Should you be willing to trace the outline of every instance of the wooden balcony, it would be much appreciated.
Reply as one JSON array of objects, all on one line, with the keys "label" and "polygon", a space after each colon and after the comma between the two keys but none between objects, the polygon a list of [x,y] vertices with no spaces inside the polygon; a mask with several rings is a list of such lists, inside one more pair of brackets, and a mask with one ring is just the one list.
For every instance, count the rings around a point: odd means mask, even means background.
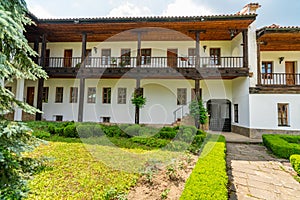
[{"label": "wooden balcony", "polygon": [[138,76],[141,77],[164,78],[177,78],[180,76],[186,78],[226,78],[231,79],[240,76],[248,76],[249,72],[248,68],[243,67],[243,57],[220,57],[216,58],[208,57],[202,57],[198,60],[198,65],[195,57],[153,57],[143,56],[139,59],[136,57],[87,57],[82,64],[80,57],[65,58],[63,57],[55,57],[45,58],[45,69],[50,77],[64,77],[68,78],[82,76],[89,78],[101,77],[106,78],[119,78],[125,75],[131,78]]},{"label": "wooden balcony", "polygon": [[261,85],[266,86],[300,86],[300,74],[298,73],[262,73],[261,76]]}]

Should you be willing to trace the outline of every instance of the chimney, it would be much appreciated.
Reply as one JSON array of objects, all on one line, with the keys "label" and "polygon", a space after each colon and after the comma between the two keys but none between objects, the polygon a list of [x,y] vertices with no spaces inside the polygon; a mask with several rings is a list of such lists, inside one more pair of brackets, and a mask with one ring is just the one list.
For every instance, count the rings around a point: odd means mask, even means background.
[{"label": "chimney", "polygon": [[262,6],[258,3],[250,3],[245,6],[244,7],[241,11],[236,14],[238,14],[242,15],[249,14],[256,14],[256,10]]}]

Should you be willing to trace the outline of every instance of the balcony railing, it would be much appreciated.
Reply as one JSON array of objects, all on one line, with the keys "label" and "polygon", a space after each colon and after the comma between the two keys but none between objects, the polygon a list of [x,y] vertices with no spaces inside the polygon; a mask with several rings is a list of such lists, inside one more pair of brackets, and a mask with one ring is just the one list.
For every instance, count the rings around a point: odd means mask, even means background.
[{"label": "balcony railing", "polygon": [[286,86],[284,85],[291,86],[300,85],[300,74],[298,73],[262,73],[261,76],[261,84],[264,85],[269,85]]},{"label": "balcony railing", "polygon": [[[87,57],[82,65],[80,57],[72,57],[68,58],[64,57],[55,57],[45,58],[45,67],[56,68],[69,67],[71,68],[84,66],[88,68],[105,68],[118,67],[116,68],[126,67],[133,68],[138,66],[146,68],[165,68],[169,67],[174,68],[196,68],[196,57],[156,57],[142,56],[139,60],[135,57]],[[216,58],[210,57],[201,57],[199,60],[199,67],[216,68],[243,68],[243,57],[220,57]]]}]

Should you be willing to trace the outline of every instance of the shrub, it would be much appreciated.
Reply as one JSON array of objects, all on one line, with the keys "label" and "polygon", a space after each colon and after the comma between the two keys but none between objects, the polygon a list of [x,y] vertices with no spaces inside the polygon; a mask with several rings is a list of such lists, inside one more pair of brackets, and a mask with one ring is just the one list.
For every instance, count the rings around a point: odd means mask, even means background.
[{"label": "shrub", "polygon": [[94,134],[93,135],[94,127],[93,125],[85,125],[81,124],[83,125],[78,125],[77,128],[78,135],[83,138],[85,138],[92,137]]},{"label": "shrub", "polygon": [[157,133],[155,137],[161,138],[164,139],[172,139],[176,136],[177,132],[178,131],[171,127],[162,127],[164,128],[160,129],[159,133]]},{"label": "shrub", "polygon": [[151,137],[149,136],[153,136],[159,131],[155,128],[151,127],[140,127],[138,135],[141,136],[146,136]]},{"label": "shrub", "polygon": [[133,125],[132,125],[126,128],[125,131],[126,134],[132,136],[137,136],[139,135],[139,131],[141,127],[139,126],[141,125],[135,124]]},{"label": "shrub", "polygon": [[161,148],[165,146],[169,143],[169,141],[164,139],[158,139],[151,137],[147,138],[139,137],[134,137],[130,139],[132,141],[136,143],[144,145],[155,148]]},{"label": "shrub", "polygon": [[103,127],[100,125],[95,125],[93,128],[93,135],[97,137],[103,136],[104,134]]},{"label": "shrub", "polygon": [[102,126],[103,131],[105,134],[106,135],[109,137],[129,137],[116,125],[112,125],[114,126]]},{"label": "shrub", "polygon": [[49,125],[48,126],[48,132],[52,135],[56,134],[55,127],[55,126],[51,124]]},{"label": "shrub", "polygon": [[172,151],[184,151],[188,150],[189,146],[190,145],[185,142],[179,141],[171,141],[166,147],[167,150]]},{"label": "shrub", "polygon": [[64,128],[62,127],[58,127],[60,128],[55,128],[55,134],[58,134],[60,136],[64,136]]},{"label": "shrub", "polygon": [[70,124],[66,126],[63,130],[63,136],[65,137],[69,137],[74,138],[79,137],[78,132],[77,132],[75,124]]},{"label": "shrub", "polygon": [[226,162],[225,158],[226,156],[225,151],[226,153],[225,137],[216,135],[211,135],[206,143],[197,163],[195,167],[187,181],[183,192],[180,198],[182,200],[188,199],[193,200],[199,199],[212,200],[218,199],[219,200],[227,200],[228,196],[227,185],[228,181],[228,177],[226,173]]},{"label": "shrub", "polygon": [[292,155],[290,157],[291,166],[292,165],[294,169],[298,174],[299,176],[300,174],[300,155],[296,154]]},{"label": "shrub", "polygon": [[264,145],[269,149],[277,156],[283,158],[289,159],[289,157],[293,154],[300,154],[300,145],[296,143],[289,143],[289,141],[297,141],[297,138],[300,138],[300,136],[283,135],[279,135],[271,134],[269,135],[264,135],[262,136]]},{"label": "shrub", "polygon": [[42,139],[48,138],[52,135],[48,132],[40,130],[37,130],[32,133],[35,137]]}]

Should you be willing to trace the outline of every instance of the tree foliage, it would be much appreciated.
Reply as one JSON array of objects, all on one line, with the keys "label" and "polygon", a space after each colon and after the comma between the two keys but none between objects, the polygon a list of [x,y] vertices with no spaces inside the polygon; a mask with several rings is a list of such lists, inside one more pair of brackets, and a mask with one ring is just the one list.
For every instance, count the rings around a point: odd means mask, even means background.
[{"label": "tree foliage", "polygon": [[204,106],[202,101],[193,100],[190,104],[189,107],[191,117],[192,115],[195,118],[196,122],[196,124],[198,124],[197,121],[198,122],[202,125],[206,123],[208,118],[207,111],[205,107]]},{"label": "tree foliage", "polygon": [[[20,107],[26,112],[33,114],[38,110],[29,105],[16,99],[13,93],[4,88],[4,82],[11,82],[17,79],[23,79],[36,80],[39,78],[46,78],[46,73],[36,64],[32,61],[31,57],[36,56],[36,54],[29,45],[24,35],[26,25],[32,24],[30,18],[26,17],[27,11],[25,0],[1,0],[0,3],[0,85],[0,114],[4,114],[13,111],[16,107]],[[26,182],[33,172],[37,165],[37,161],[24,156],[24,152],[32,151],[34,147],[39,144],[39,140],[31,136],[31,131],[23,123],[13,122],[9,122],[0,118],[0,199],[20,199],[25,196],[28,191]]]}]

